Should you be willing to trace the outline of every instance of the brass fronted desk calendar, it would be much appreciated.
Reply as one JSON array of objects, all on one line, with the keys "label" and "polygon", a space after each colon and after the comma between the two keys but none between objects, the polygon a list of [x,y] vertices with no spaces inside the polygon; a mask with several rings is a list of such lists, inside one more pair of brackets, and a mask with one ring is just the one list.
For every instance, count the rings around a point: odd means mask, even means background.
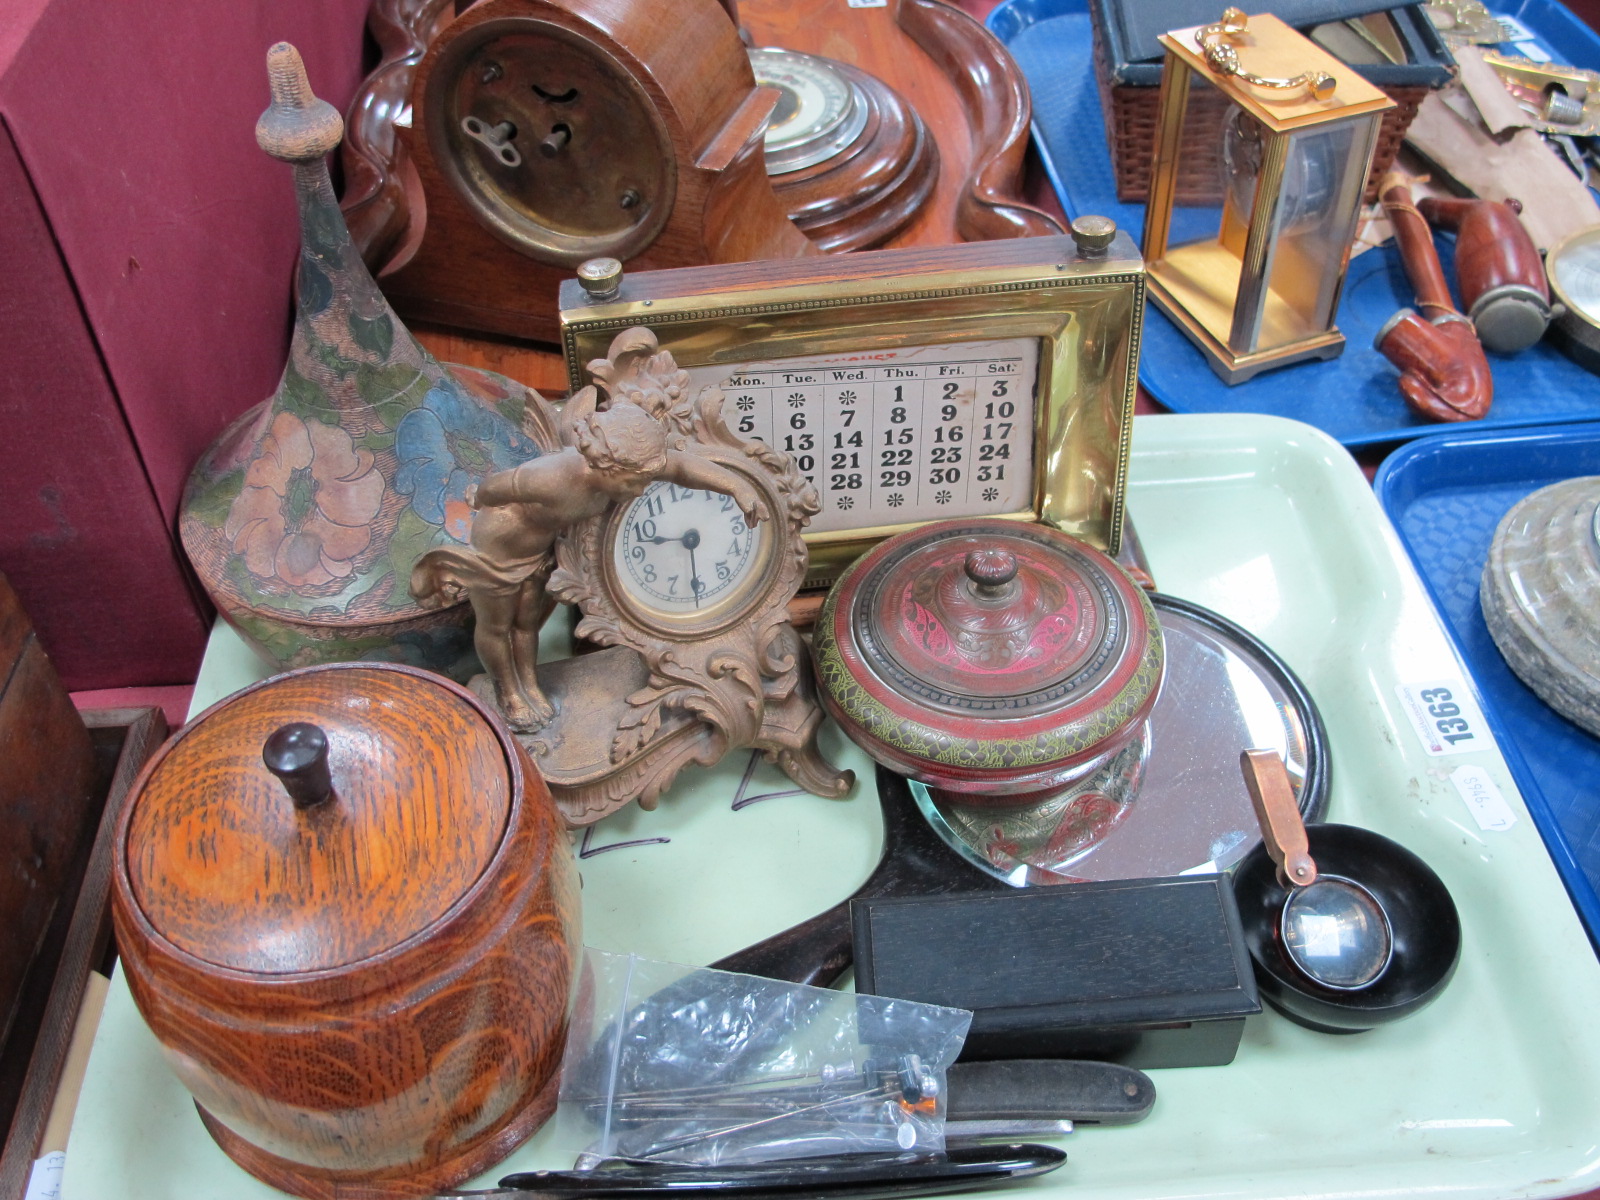
[{"label": "brass fronted desk calendar", "polygon": [[820,496],[821,508],[805,534],[811,558],[806,587],[828,587],[847,564],[878,540],[929,520],[992,515],[1051,524],[1114,554],[1119,550],[1144,297],[1144,268],[1130,238],[1105,218],[1079,218],[1074,235],[860,253],[848,257],[608,275],[563,285],[561,327],[571,386],[576,387],[616,333],[633,325],[648,327],[689,375],[691,390],[720,385],[729,426],[789,453]]}]

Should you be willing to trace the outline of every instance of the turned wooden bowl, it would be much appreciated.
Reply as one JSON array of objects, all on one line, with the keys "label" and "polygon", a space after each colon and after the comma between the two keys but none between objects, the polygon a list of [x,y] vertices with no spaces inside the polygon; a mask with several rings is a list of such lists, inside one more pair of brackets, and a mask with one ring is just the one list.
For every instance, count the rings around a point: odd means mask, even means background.
[{"label": "turned wooden bowl", "polygon": [[429,672],[383,664],[348,663],[308,668],[269,679],[214,706],[177,733],[144,770],[117,828],[113,911],[118,945],[132,996],[217,1142],[238,1164],[275,1187],[306,1197],[417,1195],[447,1188],[491,1166],[544,1122],[555,1106],[572,973],[580,942],[576,870],[558,813],[542,779],[500,720],[469,692]]}]

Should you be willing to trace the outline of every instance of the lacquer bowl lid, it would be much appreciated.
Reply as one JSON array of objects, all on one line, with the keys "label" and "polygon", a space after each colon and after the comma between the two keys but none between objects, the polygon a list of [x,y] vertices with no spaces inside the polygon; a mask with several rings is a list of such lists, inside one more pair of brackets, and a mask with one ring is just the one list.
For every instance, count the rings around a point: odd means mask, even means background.
[{"label": "lacquer bowl lid", "polygon": [[181,731],[152,764],[126,817],[118,865],[119,881],[149,932],[194,965],[276,977],[343,970],[387,955],[439,930],[493,861],[523,780],[505,733],[470,693],[432,674],[389,666],[345,664],[293,672],[257,685],[216,705]]},{"label": "lacquer bowl lid", "polygon": [[814,651],[823,698],[833,716],[877,760],[936,786],[967,792],[1016,793],[1049,785],[1077,767],[1127,743],[1148,713],[1160,684],[1163,658],[1160,629],[1147,596],[1109,557],[1075,538],[1047,527],[992,518],[939,522],[889,539],[854,564],[829,593],[814,634]]}]

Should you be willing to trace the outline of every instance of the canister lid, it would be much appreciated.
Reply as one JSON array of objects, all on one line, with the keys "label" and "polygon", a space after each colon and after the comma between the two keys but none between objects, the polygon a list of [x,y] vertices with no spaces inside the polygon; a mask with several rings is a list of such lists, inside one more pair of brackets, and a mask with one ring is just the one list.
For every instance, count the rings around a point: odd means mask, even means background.
[{"label": "canister lid", "polygon": [[443,917],[486,871],[505,834],[513,801],[508,752],[485,710],[467,692],[425,672],[376,664],[346,664],[290,672],[224,700],[191,723],[161,752],[133,801],[122,846],[130,895],[155,932],[189,956],[235,971],[276,974],[329,970],[373,958],[415,936]]},{"label": "canister lid", "polygon": [[1088,757],[1146,713],[1161,679],[1161,642],[1154,614],[1144,593],[1108,557],[1079,540],[1042,525],[982,519],[936,523],[886,541],[852,567],[831,592],[814,638],[820,679],[837,714],[909,754],[971,762],[962,745],[987,746],[982,754],[1007,768],[1065,762]]}]

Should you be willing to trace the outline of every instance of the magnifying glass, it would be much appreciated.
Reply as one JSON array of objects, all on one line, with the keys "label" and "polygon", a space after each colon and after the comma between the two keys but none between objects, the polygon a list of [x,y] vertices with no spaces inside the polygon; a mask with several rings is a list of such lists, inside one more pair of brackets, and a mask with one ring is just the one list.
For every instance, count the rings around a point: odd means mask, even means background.
[{"label": "magnifying glass", "polygon": [[1262,831],[1265,847],[1277,870],[1278,882],[1288,891],[1277,920],[1278,939],[1291,965],[1314,984],[1341,992],[1368,987],[1382,976],[1393,956],[1394,936],[1387,912],[1374,894],[1361,883],[1342,876],[1319,873],[1309,851],[1307,833],[1282,760],[1276,751],[1250,748],[1241,754],[1241,767]]}]

